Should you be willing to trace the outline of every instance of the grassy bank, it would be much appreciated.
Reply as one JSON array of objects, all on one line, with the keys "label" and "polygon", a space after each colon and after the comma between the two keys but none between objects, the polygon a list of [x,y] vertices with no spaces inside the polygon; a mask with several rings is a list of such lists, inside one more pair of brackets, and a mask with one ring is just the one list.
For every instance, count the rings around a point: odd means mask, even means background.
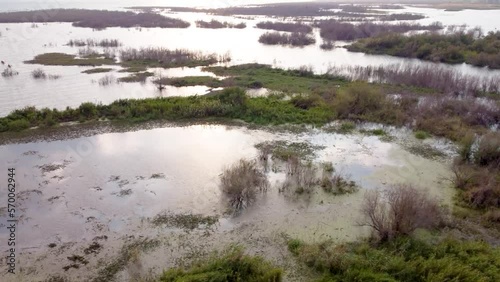
[{"label": "grassy bank", "polygon": [[167,17],[158,14],[150,13],[140,13],[115,11],[97,10],[71,9],[53,9],[49,10],[24,11],[0,13],[0,23],[25,23],[41,22],[45,23],[52,22],[70,22],[77,27],[85,27],[98,29],[102,29],[110,27],[122,27],[126,28],[137,27],[142,27],[146,28],[150,27],[171,28],[185,28],[189,27],[189,23],[181,20]]},{"label": "grassy bank", "polygon": [[373,38],[364,39],[349,46],[348,50],[357,52],[361,52],[375,54],[386,54],[394,56],[403,57],[416,58],[424,60],[454,64],[465,63],[481,67],[487,66],[493,69],[500,69],[500,32],[495,33],[491,32],[483,36],[479,30],[472,30],[467,32],[461,31],[450,34],[427,33],[409,36],[394,34],[385,35]]},{"label": "grassy bank", "polygon": [[211,258],[204,261],[195,262],[193,266],[188,269],[177,268],[166,271],[161,275],[158,281],[165,282],[198,281],[212,281],[216,282],[233,281],[278,282],[282,280],[282,270],[273,266],[262,258],[245,255],[241,248],[233,247],[220,254],[214,254]]},{"label": "grassy bank", "polygon": [[500,249],[481,242],[465,242],[449,239],[436,243],[431,243],[406,237],[382,244],[375,245],[365,242],[360,242],[337,245],[332,242],[327,242],[316,244],[306,244],[296,240],[289,241],[289,249],[304,264],[318,272],[319,281],[410,281],[414,282],[423,281],[468,281],[472,282],[481,281],[498,281],[500,277]]}]

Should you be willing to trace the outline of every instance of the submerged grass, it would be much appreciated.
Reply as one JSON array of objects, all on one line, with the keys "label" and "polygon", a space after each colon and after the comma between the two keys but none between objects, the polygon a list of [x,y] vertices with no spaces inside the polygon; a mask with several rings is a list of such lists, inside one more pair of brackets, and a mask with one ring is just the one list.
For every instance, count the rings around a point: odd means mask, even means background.
[{"label": "submerged grass", "polygon": [[92,68],[94,69],[91,69],[87,70],[81,72],[87,74],[100,73],[104,73],[109,72],[113,70],[112,68]]}]

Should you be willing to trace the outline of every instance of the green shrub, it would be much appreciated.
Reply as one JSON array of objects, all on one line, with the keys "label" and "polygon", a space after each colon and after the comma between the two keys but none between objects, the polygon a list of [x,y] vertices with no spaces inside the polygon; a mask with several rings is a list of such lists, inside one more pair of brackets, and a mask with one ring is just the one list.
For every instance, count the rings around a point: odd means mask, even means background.
[{"label": "green shrub", "polygon": [[476,164],[483,166],[491,166],[499,168],[500,166],[500,132],[490,132],[482,137],[479,142],[477,150],[474,154],[474,159]]},{"label": "green shrub", "polygon": [[203,282],[207,281],[216,282],[241,281],[250,282],[278,282],[282,280],[282,270],[273,266],[260,257],[253,257],[244,254],[242,249],[237,247],[232,247],[220,256],[213,255],[210,259],[197,264],[188,269],[182,269],[178,268],[165,271],[160,277],[159,281],[164,282]]},{"label": "green shrub", "polygon": [[21,119],[19,120],[9,121],[7,126],[9,131],[16,131],[16,132],[24,130],[30,128],[30,122],[25,119]]},{"label": "green shrub", "polygon": [[422,131],[416,131],[414,135],[415,135],[416,138],[422,140],[426,139],[430,137],[430,134],[426,133],[428,132]]}]

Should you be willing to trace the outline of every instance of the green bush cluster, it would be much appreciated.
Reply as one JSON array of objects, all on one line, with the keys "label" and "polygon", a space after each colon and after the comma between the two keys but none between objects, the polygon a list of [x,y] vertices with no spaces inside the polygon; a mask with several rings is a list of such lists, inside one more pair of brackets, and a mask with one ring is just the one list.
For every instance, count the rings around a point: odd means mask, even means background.
[{"label": "green bush cluster", "polygon": [[365,242],[361,242],[339,245],[329,242],[310,245],[294,241],[289,244],[289,250],[297,256],[299,260],[323,275],[319,281],[408,281],[414,282],[423,281],[458,281],[483,282],[500,280],[500,249],[493,247],[483,242],[465,242],[449,239],[436,244],[432,244],[408,237],[403,237],[377,246],[373,246]]},{"label": "green bush cluster", "polygon": [[500,32],[491,32],[484,36],[477,37],[479,31],[474,30],[467,32],[458,32],[451,34],[425,33],[408,36],[400,34],[390,34],[361,40],[347,48],[352,51],[380,54],[385,54],[402,57],[408,57],[437,62],[441,62],[455,64],[465,62],[479,67],[488,66],[493,69],[500,69]]}]

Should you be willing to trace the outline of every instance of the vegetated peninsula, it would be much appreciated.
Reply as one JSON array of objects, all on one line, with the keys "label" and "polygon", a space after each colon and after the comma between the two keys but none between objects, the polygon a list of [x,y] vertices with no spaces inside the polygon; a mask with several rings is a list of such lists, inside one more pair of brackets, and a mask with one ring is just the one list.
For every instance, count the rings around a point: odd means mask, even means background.
[{"label": "vegetated peninsula", "polygon": [[98,10],[72,9],[53,9],[49,10],[25,11],[0,13],[0,23],[26,23],[38,22],[42,23],[57,22],[71,22],[76,27],[85,27],[89,28],[102,29],[110,27],[121,27],[125,28],[136,27],[153,28],[151,27],[170,28],[186,28],[190,26],[188,22],[178,19],[167,17],[153,13],[140,13],[116,11]]},{"label": "vegetated peninsula", "polygon": [[349,46],[347,50],[375,54],[387,54],[393,56],[415,58],[431,61],[455,64],[464,62],[472,65],[482,67],[487,66],[493,69],[500,69],[500,32],[490,32],[485,35],[478,29],[473,29],[468,31],[457,31],[450,33],[443,34],[435,33],[427,33],[408,36],[397,34],[382,35],[375,37],[363,39]]}]

